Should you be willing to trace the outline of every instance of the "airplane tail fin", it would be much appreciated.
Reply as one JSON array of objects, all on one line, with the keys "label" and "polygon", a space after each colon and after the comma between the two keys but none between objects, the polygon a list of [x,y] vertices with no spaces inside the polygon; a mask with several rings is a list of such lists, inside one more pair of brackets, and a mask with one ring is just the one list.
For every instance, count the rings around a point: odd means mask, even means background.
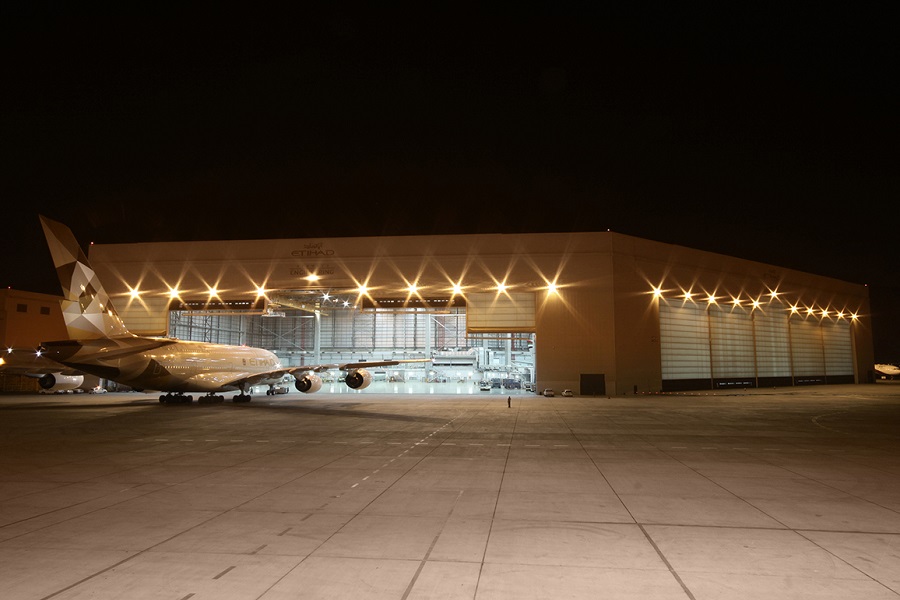
[{"label": "airplane tail fin", "polygon": [[41,222],[63,291],[62,311],[70,339],[96,339],[131,335],[116,312],[107,294],[70,229],[62,223],[40,216]]}]

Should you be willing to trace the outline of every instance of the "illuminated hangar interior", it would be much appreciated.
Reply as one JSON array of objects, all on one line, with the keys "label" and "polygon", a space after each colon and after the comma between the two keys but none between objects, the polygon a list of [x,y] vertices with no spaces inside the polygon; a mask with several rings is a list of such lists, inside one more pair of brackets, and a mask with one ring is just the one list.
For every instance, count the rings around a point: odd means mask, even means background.
[{"label": "illuminated hangar interior", "polygon": [[273,351],[288,365],[433,356],[433,363],[375,373],[377,378],[396,381],[417,380],[528,389],[570,389],[581,395],[614,395],[753,387],[866,382],[872,379],[873,352],[868,291],[865,286],[780,267],[609,232],[580,233],[457,235],[212,241],[91,245],[88,255],[131,332],[263,347]]}]

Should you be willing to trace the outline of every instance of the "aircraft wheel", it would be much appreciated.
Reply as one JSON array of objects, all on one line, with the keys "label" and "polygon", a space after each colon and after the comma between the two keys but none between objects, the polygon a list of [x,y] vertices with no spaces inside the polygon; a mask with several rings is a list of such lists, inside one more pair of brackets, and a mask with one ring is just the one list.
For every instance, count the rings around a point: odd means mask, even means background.
[{"label": "aircraft wheel", "polygon": [[164,404],[165,403],[167,402],[166,397],[165,395],[161,395],[159,398],[159,402]]}]

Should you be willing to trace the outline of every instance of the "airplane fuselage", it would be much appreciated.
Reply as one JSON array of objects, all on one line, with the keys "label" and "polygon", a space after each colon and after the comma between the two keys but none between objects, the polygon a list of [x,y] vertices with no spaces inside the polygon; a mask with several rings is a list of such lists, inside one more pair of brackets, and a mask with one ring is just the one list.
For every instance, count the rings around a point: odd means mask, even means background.
[{"label": "airplane fuselage", "polygon": [[893,379],[895,377],[900,376],[900,369],[897,365],[889,364],[875,364],[875,371],[884,376],[887,376]]},{"label": "airplane fuselage", "polygon": [[45,356],[63,365],[138,389],[163,391],[173,393],[234,391],[240,388],[227,382],[238,380],[250,380],[254,385],[280,382],[281,376],[256,379],[257,375],[282,369],[282,364],[272,352],[260,348],[224,345],[164,338],[128,337],[87,340],[70,340],[43,343]]}]

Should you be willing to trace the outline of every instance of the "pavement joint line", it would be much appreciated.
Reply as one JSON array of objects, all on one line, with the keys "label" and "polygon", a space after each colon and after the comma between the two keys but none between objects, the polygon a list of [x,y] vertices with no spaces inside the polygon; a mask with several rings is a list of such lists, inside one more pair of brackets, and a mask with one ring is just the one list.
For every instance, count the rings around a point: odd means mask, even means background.
[{"label": "pavement joint line", "polygon": [[[227,568],[213,577],[214,580],[220,579],[222,577],[230,571],[236,568],[233,564]],[[264,547],[266,546],[264,545],[250,553],[253,554]]]}]

